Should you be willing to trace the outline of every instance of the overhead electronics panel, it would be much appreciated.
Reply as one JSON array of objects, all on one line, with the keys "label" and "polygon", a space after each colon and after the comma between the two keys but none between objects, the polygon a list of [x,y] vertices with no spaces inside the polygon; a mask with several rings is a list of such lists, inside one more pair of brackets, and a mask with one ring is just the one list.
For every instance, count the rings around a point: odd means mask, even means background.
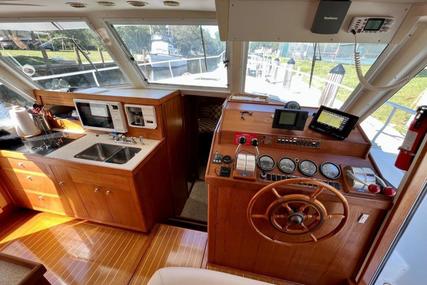
[{"label": "overhead electronics panel", "polygon": [[[228,0],[228,5],[221,3],[218,7],[217,14],[220,31],[221,40],[257,41],[308,42],[354,42],[353,35],[348,32],[348,28],[352,22],[353,18],[363,16],[363,17],[374,18],[381,15],[393,18],[393,25],[388,26],[387,30],[381,33],[360,33],[358,40],[362,42],[388,43],[391,39],[402,22],[412,4],[381,2],[352,1],[345,18],[337,34],[328,35],[316,34],[311,31],[313,23],[318,7],[315,1],[302,0],[298,1],[290,1],[286,0],[282,1],[272,0],[255,1],[239,0]],[[368,27],[378,23],[370,21]]]}]

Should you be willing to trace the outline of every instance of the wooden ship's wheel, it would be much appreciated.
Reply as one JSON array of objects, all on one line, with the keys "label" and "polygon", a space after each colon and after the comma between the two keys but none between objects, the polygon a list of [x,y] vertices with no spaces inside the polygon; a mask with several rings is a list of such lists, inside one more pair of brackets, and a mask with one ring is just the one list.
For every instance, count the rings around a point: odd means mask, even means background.
[{"label": "wooden ship's wheel", "polygon": [[[252,228],[260,235],[264,238],[279,244],[288,245],[315,243],[329,239],[341,231],[348,219],[349,211],[349,206],[345,197],[335,188],[327,184],[317,180],[309,178],[296,178],[276,182],[266,186],[257,192],[250,201],[247,210],[247,218]],[[317,199],[323,191],[327,191],[335,195],[338,200],[342,205],[343,213],[329,213],[323,202]],[[313,186],[313,192],[309,194],[280,194],[286,186],[305,185]],[[274,200],[266,206],[264,201],[266,195],[273,195]]]}]

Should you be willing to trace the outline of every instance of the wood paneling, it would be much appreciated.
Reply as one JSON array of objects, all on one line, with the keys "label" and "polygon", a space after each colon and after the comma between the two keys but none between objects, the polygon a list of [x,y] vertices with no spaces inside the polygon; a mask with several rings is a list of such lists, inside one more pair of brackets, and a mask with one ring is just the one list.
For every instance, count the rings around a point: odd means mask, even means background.
[{"label": "wood paneling", "polygon": [[[349,220],[342,232],[329,240],[316,244],[309,245],[283,246],[275,244],[260,237],[250,227],[246,220],[246,207],[255,191],[250,191],[246,188],[234,187],[209,187],[209,219],[208,223],[209,241],[209,252],[208,259],[209,263],[217,264],[255,273],[271,276],[305,284],[338,284],[347,278],[355,274],[361,261],[366,253],[374,236],[376,228],[383,218],[386,212],[385,210],[373,209],[361,206],[350,206]],[[368,221],[363,225],[356,222],[362,213],[370,215]],[[326,205],[330,209],[334,205]]]},{"label": "wood paneling", "polygon": [[[222,144],[232,144],[234,141],[234,134],[237,132],[253,134],[257,136],[262,147],[265,141],[264,137],[269,137],[271,141],[266,147],[274,147],[283,149],[285,145],[276,143],[277,137],[291,137],[310,138],[320,141],[320,148],[315,148],[304,147],[304,152],[309,153],[336,153],[342,155],[354,156],[366,158],[369,152],[371,145],[369,141],[360,127],[356,127],[350,134],[346,140],[339,140],[312,130],[308,126],[311,121],[311,115],[307,120],[304,131],[278,129],[272,128],[272,115],[279,106],[272,106],[253,104],[246,104],[230,102],[226,105],[223,114],[223,122],[221,126],[221,132],[219,136],[219,142]],[[289,144],[285,146],[287,150],[301,150],[302,146]],[[241,111],[247,111],[253,115],[245,116],[244,120],[241,119]],[[303,108],[311,114],[317,109],[311,108]]]},{"label": "wood paneling", "polygon": [[187,171],[186,168],[186,150],[184,129],[182,98],[179,95],[163,105],[163,115],[166,133],[168,156],[167,163],[169,163],[169,171],[168,175],[171,177],[172,185],[172,193],[175,215],[179,215],[181,212],[188,197],[188,192],[186,178]]},{"label": "wood paneling", "polygon": [[372,279],[399,233],[402,227],[402,226],[420,195],[423,192],[427,182],[427,136],[420,148],[418,154],[415,158],[413,164],[409,170],[405,180],[404,180],[399,188],[399,190],[395,205],[387,218],[372,247],[372,250],[367,258],[358,280],[361,284],[371,284]]}]

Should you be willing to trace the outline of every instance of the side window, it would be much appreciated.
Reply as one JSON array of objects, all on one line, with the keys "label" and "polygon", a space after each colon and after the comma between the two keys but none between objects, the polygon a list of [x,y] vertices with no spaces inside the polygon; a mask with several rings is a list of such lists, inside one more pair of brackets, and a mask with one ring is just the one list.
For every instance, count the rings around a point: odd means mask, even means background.
[{"label": "side window", "polygon": [[403,142],[409,126],[416,112],[417,107],[423,105],[427,105],[427,69],[424,69],[382,106],[361,123],[361,125],[372,143],[372,147],[371,152],[385,178],[396,187],[398,187],[405,172],[399,169],[394,166],[399,149]]},{"label": "side window", "polygon": [[119,85],[128,82],[109,54],[100,40],[85,22],[42,22],[20,23],[0,23],[0,58],[24,73],[43,88],[53,90],[73,88],[85,88],[103,86]]}]

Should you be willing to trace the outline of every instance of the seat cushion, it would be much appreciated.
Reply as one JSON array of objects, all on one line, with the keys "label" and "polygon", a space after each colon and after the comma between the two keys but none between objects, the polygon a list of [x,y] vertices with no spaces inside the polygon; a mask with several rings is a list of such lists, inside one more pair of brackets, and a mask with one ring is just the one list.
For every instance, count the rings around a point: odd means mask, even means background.
[{"label": "seat cushion", "polygon": [[237,276],[231,274],[214,271],[206,269],[179,267],[168,267],[157,270],[148,283],[148,285],[272,285],[272,284],[254,280]]}]

